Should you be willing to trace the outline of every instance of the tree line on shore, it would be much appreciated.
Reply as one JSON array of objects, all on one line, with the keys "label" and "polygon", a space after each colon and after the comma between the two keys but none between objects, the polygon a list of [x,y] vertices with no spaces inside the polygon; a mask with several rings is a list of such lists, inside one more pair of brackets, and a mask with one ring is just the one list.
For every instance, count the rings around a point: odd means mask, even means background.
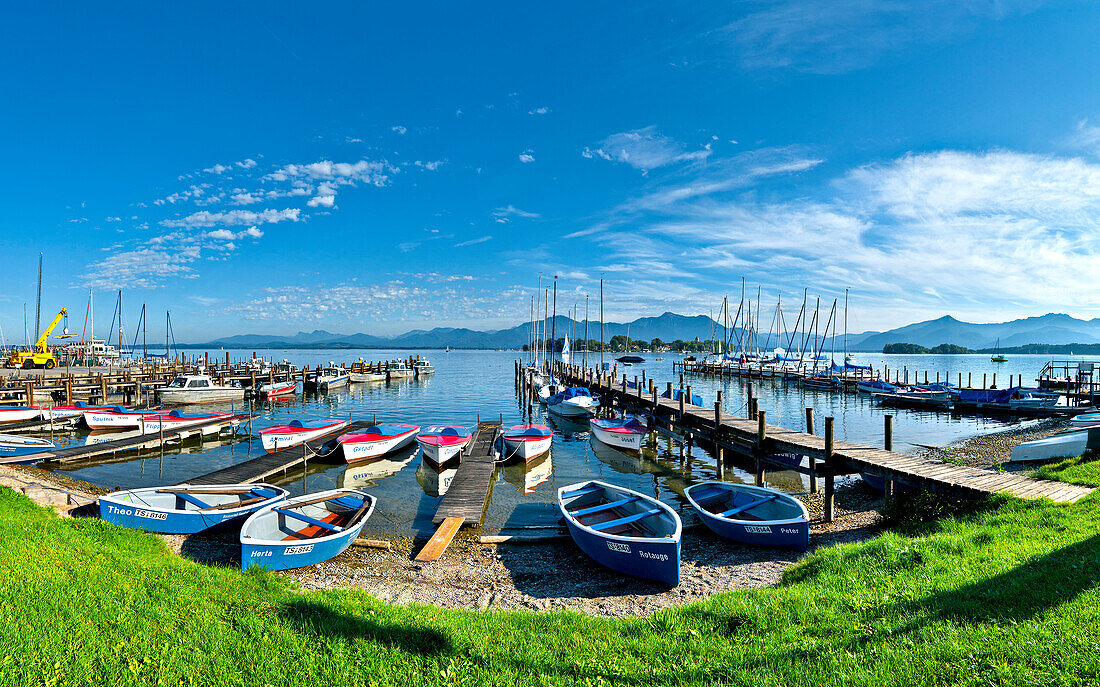
[{"label": "tree line on shore", "polygon": [[975,353],[980,354],[991,353],[1040,354],[1086,355],[1095,355],[1100,354],[1100,344],[1096,343],[1088,344],[1077,343],[1071,344],[1032,344],[1010,347],[973,349],[953,344],[944,343],[931,348],[911,343],[891,343],[884,346],[882,350],[883,354],[962,354]]}]

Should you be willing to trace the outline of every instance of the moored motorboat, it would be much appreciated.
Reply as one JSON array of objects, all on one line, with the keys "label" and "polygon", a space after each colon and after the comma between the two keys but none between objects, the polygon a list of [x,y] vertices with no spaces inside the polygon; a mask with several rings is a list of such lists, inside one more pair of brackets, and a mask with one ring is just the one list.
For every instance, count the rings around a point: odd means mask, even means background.
[{"label": "moored motorboat", "polygon": [[308,494],[264,507],[251,515],[242,526],[240,535],[242,569],[257,567],[272,570],[282,570],[298,568],[329,560],[347,549],[358,536],[374,509],[376,501],[373,496],[357,489],[336,489],[324,492]]},{"label": "moored motorboat", "polygon": [[1057,458],[1069,458],[1081,456],[1089,449],[1090,432],[1094,431],[1091,427],[1069,429],[1044,438],[1021,443],[1013,448],[1011,454],[1010,461],[1030,461],[1049,460]]},{"label": "moored motorboat", "polygon": [[764,487],[717,481],[706,481],[689,486],[684,492],[690,504],[704,524],[719,536],[746,544],[789,548],[801,551],[808,547],[809,518],[806,508],[798,499],[782,492]]},{"label": "moored motorboat", "polygon": [[336,419],[300,420],[296,419],[286,424],[262,429],[259,433],[264,450],[269,453],[277,452],[303,443],[310,440],[337,432],[347,427],[349,421]]},{"label": "moored motorboat", "polygon": [[240,485],[182,485],[166,487],[156,487],[119,491],[99,497],[100,517],[105,521],[128,527],[161,533],[186,534],[194,533],[242,519],[263,507],[272,505],[286,498],[289,492],[282,488],[267,484],[256,483]]},{"label": "moored motorboat", "polygon": [[313,376],[306,379],[303,383],[304,388],[315,391],[327,391],[347,386],[350,380],[350,376],[344,368],[330,363],[330,365],[320,370]]},{"label": "moored motorboat", "polygon": [[621,450],[632,451],[640,451],[643,442],[650,430],[646,423],[633,416],[627,416],[620,419],[593,419],[589,420],[593,437],[603,443]]},{"label": "moored motorboat", "polygon": [[260,385],[258,391],[260,396],[267,398],[292,395],[296,393],[297,387],[297,383],[293,381],[286,381],[284,382],[271,382]]},{"label": "moored motorboat", "polygon": [[898,390],[898,386],[874,377],[873,379],[862,379],[858,381],[856,385],[858,390],[865,393],[893,393]]},{"label": "moored motorboat", "polygon": [[417,378],[427,376],[435,373],[435,367],[427,360],[416,360],[413,364],[412,369],[415,377]]},{"label": "moored motorboat", "polygon": [[56,447],[53,441],[44,438],[16,435],[0,434],[0,463],[32,462],[36,460],[33,456]]},{"label": "moored motorboat", "polygon": [[883,405],[902,407],[929,408],[945,409],[951,406],[952,402],[951,397],[947,391],[936,391],[921,389],[901,389],[892,393],[873,393],[871,398]]},{"label": "moored motorboat", "polygon": [[548,398],[546,404],[548,410],[556,414],[568,417],[585,417],[593,415],[600,405],[599,397],[592,394],[586,387],[571,387]]},{"label": "moored motorboat", "polygon": [[388,362],[386,369],[387,375],[389,380],[395,380],[413,377],[413,370],[408,366],[404,360],[396,360]]},{"label": "moored motorboat", "polygon": [[25,422],[38,419],[42,417],[44,408],[41,406],[6,406],[0,408],[0,424],[4,424],[21,422]]},{"label": "moored motorboat", "polygon": [[423,451],[424,459],[436,465],[442,465],[459,456],[460,452],[471,441],[471,433],[469,429],[463,426],[445,425],[432,425],[422,429],[417,437]]},{"label": "moored motorboat", "polygon": [[597,562],[616,571],[657,581],[674,586],[680,583],[680,545],[682,526],[680,519],[670,507],[658,500],[635,491],[598,481],[587,481],[563,487],[558,492],[558,505],[573,540],[584,553]]},{"label": "moored motorboat", "polygon": [[838,390],[843,386],[839,378],[833,375],[813,375],[802,378],[802,386],[806,388],[820,390]]},{"label": "moored motorboat", "polygon": [[352,383],[366,383],[385,382],[387,378],[385,371],[373,371],[369,369],[365,369],[361,371],[353,370],[349,372],[349,381]]},{"label": "moored motorboat", "polygon": [[345,460],[349,463],[372,459],[401,448],[411,443],[416,436],[420,429],[418,425],[398,424],[379,424],[358,432],[354,432],[341,435],[337,440],[342,447]]},{"label": "moored motorboat", "polygon": [[526,462],[547,452],[550,448],[553,436],[552,430],[545,425],[533,424],[521,424],[510,427],[502,433],[502,439],[505,448],[501,453],[501,462],[508,462],[515,458]]},{"label": "moored motorboat", "polygon": [[244,401],[246,390],[238,384],[216,384],[209,375],[202,374],[182,375],[175,377],[167,386],[154,388],[157,399],[164,404],[193,404],[219,402]]},{"label": "moored motorboat", "polygon": [[203,434],[219,434],[223,426],[222,424],[204,424],[211,421],[220,419],[229,422],[237,422],[236,417],[231,413],[218,412],[202,413],[183,413],[177,410],[143,415],[140,420],[140,429],[143,434],[174,431],[202,425],[201,430]]}]

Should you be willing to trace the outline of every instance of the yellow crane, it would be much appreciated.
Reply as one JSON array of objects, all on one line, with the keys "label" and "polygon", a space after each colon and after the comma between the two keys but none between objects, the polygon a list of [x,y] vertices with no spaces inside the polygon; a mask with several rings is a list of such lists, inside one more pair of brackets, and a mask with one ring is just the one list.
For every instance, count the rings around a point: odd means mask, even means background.
[{"label": "yellow crane", "polygon": [[[48,338],[61,320],[68,315],[66,308],[62,308],[57,315],[35,343],[33,349],[29,351],[26,345],[15,345],[5,366],[27,369],[42,367],[49,369],[56,367],[57,361],[52,351],[48,350]],[[63,334],[54,338],[68,338],[72,336],[66,328]]]}]

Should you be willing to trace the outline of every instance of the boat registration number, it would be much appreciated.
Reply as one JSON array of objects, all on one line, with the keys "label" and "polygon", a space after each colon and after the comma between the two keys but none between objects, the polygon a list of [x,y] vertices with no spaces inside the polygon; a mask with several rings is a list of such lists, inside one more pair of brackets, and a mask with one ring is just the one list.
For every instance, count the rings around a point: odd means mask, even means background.
[{"label": "boat registration number", "polygon": [[622,553],[630,553],[631,551],[630,545],[622,542],[608,541],[607,545],[610,550]]},{"label": "boat registration number", "polygon": [[770,526],[760,526],[746,525],[745,530],[750,533],[763,534],[769,534],[773,531]]},{"label": "boat registration number", "polygon": [[142,509],[135,509],[133,514],[137,517],[159,520],[166,520],[167,516],[166,513],[150,511]]},{"label": "boat registration number", "polygon": [[285,555],[291,555],[307,553],[312,551],[314,544],[307,544],[309,545],[291,546],[287,547],[284,551]]}]

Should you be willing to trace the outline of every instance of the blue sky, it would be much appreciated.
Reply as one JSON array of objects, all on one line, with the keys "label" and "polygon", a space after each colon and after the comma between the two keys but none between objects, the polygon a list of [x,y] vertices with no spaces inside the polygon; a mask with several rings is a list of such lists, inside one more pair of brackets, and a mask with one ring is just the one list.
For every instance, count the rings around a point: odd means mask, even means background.
[{"label": "blue sky", "polygon": [[559,311],[597,292],[600,275],[606,279],[608,319],[716,311],[724,294],[739,296],[741,278],[763,289],[765,310],[782,294],[785,305],[797,305],[804,289],[829,301],[852,289],[852,330],[883,329],[944,314],[987,322],[1053,311],[1100,317],[1100,55],[1094,41],[1100,6],[1088,3],[828,0],[732,3],[561,3],[535,8],[522,3],[428,4],[400,8],[364,4],[122,4],[107,8],[71,3],[9,8],[0,32],[6,106],[0,109],[0,247],[6,256],[0,291],[0,322],[8,341],[21,339],[24,302],[33,313],[38,252],[45,252],[44,321],[65,304],[71,329],[82,330],[89,288],[94,291],[97,334],[106,330],[118,289],[124,290],[124,322],[131,331],[143,302],[159,332],[167,308],[180,342],[234,333],[313,330],[386,334],[436,326],[503,327],[526,320],[539,275],[559,275]]}]

